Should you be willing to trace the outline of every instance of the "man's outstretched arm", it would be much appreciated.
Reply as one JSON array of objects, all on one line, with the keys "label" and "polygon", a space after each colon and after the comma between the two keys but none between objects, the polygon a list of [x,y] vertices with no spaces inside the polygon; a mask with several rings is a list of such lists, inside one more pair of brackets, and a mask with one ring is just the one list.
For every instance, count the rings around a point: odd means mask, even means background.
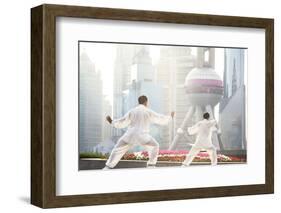
[{"label": "man's outstretched arm", "polygon": [[193,135],[197,134],[198,130],[200,124],[198,123],[193,126],[187,128],[187,131],[189,135]]},{"label": "man's outstretched arm", "polygon": [[130,122],[129,116],[129,112],[127,113],[122,117],[118,119],[114,119],[114,121],[110,116],[106,116],[106,120],[116,128],[124,128],[128,127],[131,121]]},{"label": "man's outstretched arm", "polygon": [[167,125],[174,116],[175,114],[175,112],[171,112],[171,114],[169,116],[157,113],[152,110],[150,110],[151,121],[156,124],[161,125]]}]

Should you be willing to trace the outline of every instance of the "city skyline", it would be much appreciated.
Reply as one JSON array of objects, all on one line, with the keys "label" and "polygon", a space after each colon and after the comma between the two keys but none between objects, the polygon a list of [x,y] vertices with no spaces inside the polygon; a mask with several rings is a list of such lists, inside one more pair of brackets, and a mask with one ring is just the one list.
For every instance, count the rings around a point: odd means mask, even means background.
[{"label": "city skyline", "polygon": [[[114,118],[120,118],[129,110],[137,106],[137,97],[141,95],[148,95],[151,109],[163,114],[168,114],[172,111],[176,112],[173,122],[165,127],[154,127],[152,124],[151,133],[159,142],[161,148],[168,149],[176,134],[176,129],[180,127],[190,107],[191,102],[186,93],[186,78],[190,72],[205,66],[214,69],[207,75],[203,74],[200,78],[205,78],[216,73],[218,79],[224,82],[224,94],[218,104],[214,104],[209,110],[213,111],[212,115],[221,123],[226,123],[222,135],[226,148],[246,149],[245,116],[246,97],[245,90],[247,80],[246,73],[246,50],[242,49],[220,48],[208,48],[184,46],[145,45],[85,42],[79,42],[80,58],[80,130],[79,143],[80,151],[90,150],[91,151],[110,150],[119,138],[124,134],[124,130],[112,128],[105,120],[106,115],[110,115]],[[186,149],[186,143],[192,142],[193,138],[185,136],[178,139],[177,149]],[[225,148],[219,136],[213,139],[218,149]],[[195,119],[198,120],[198,111],[195,117],[183,125],[191,126]],[[229,115],[236,119],[229,123]],[[205,107],[201,106],[195,109],[201,111]],[[235,138],[239,138],[242,142],[235,142]],[[236,133],[231,132],[231,128],[235,129]],[[237,107],[241,104],[242,108]]]},{"label": "city skyline", "polygon": [[[128,45],[129,46],[145,46],[149,47],[149,52],[152,59],[152,65],[157,66],[160,58],[160,54],[161,48],[174,47],[183,47],[181,48],[187,47],[191,48],[191,54],[196,56],[196,47],[186,46],[160,45],[154,44],[149,45],[135,44],[129,44],[125,43],[123,44],[107,43],[85,42],[79,42],[79,46],[80,54],[84,52],[87,54],[94,64],[97,71],[101,73],[102,81],[112,82],[111,83],[103,84],[103,92],[106,97],[111,104],[113,104],[113,92],[112,94],[113,86],[114,62],[116,58],[116,54],[118,46]],[[223,78],[223,72],[224,66],[223,62],[224,58],[223,54],[224,48],[223,47],[219,48],[216,48],[216,58],[215,64],[217,73]]]}]

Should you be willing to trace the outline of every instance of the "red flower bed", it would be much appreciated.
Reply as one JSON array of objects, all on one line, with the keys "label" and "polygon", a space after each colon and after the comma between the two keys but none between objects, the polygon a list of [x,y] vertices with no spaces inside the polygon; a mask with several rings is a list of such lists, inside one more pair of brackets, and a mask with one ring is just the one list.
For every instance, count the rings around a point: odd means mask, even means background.
[{"label": "red flower bed", "polygon": [[[158,157],[158,161],[183,162],[185,159],[185,157],[188,152],[187,150],[160,150],[159,153]],[[148,152],[144,151],[143,152],[139,152],[129,153],[125,154],[122,159],[125,160],[148,160],[149,156],[148,157]],[[245,162],[246,160],[245,158],[241,158],[236,156],[228,156],[220,154],[218,154],[218,162]],[[207,152],[200,152],[198,154],[193,161],[196,162],[210,162],[209,156]]]}]

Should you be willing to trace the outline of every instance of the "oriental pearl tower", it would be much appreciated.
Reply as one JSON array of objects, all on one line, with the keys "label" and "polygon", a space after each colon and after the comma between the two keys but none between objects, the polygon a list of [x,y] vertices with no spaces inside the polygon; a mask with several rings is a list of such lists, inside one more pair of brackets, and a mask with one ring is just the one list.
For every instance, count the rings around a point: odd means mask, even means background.
[{"label": "oriental pearl tower", "polygon": [[[184,119],[176,133],[175,137],[169,147],[170,151],[175,148],[179,139],[184,135],[179,129],[186,131],[187,127],[193,125],[199,121],[203,119],[203,113],[208,112],[210,115],[210,119],[214,119],[214,108],[220,101],[223,95],[223,82],[218,74],[214,71],[215,52],[215,48],[205,48],[201,47],[197,49],[197,67],[191,70],[186,77],[184,86],[187,97],[187,101],[190,103],[186,114]],[[224,149],[220,139],[220,135],[215,131],[212,136],[212,140],[217,149]]]}]

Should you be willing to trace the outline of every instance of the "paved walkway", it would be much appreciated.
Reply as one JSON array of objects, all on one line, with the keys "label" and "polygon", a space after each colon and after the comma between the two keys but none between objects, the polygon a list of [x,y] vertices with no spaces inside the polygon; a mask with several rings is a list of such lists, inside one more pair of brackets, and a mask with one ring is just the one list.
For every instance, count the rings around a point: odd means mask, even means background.
[{"label": "paved walkway", "polygon": [[[105,165],[106,159],[88,158],[81,158],[79,161],[79,170],[85,170],[102,169]],[[121,160],[117,165],[115,168],[145,168],[146,166],[147,161],[141,160]],[[177,167],[181,166],[181,162],[160,161],[159,161],[158,161],[156,166],[159,167],[173,167],[177,166]],[[226,165],[233,164],[243,164],[246,162],[218,162],[218,165],[222,165],[222,164]],[[191,166],[198,165],[210,165],[210,162],[192,162]]]}]

